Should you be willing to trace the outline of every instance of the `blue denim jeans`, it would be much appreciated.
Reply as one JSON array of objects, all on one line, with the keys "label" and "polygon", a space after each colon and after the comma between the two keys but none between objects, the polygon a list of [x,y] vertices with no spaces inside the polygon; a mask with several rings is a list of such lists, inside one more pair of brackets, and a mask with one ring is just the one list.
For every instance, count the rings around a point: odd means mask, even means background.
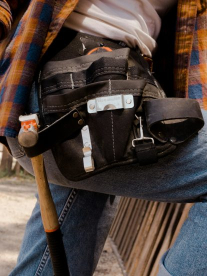
[{"label": "blue denim jeans", "polygon": [[195,203],[190,211],[187,219],[183,225],[178,237],[175,242],[171,249],[166,252],[162,258],[160,262],[160,270],[157,276],[206,276],[207,274],[207,215],[207,202],[203,202],[201,203]]},{"label": "blue denim jeans", "polygon": [[[200,132],[178,148],[174,153],[159,160],[157,164],[141,167],[136,164],[115,169],[98,175],[92,178],[77,182],[68,182],[56,172],[51,172],[55,166],[46,154],[46,163],[50,178],[54,176],[54,181],[59,182],[63,180],[62,186],[51,185],[52,194],[57,207],[69,266],[70,266],[71,276],[88,276],[92,275],[112,222],[116,212],[119,197],[115,198],[106,194],[127,196],[157,201],[176,202],[196,202],[192,208],[188,217],[173,247],[163,256],[160,266],[159,276],[203,276],[207,275],[207,203],[206,199],[207,189],[207,124]],[[10,276],[53,275],[46,241],[41,221],[38,200],[27,226],[17,265]],[[13,139],[7,139],[13,151],[19,157],[19,161],[27,168],[31,170],[29,162],[17,147]],[[207,123],[207,111],[203,111],[204,119]]]},{"label": "blue denim jeans", "polygon": [[[116,211],[119,198],[114,196],[92,192],[63,187],[51,184],[50,187],[51,191],[57,210],[63,236],[63,240],[66,251],[67,258],[71,276],[88,276],[92,275],[97,263],[107,236]],[[10,276],[41,276],[39,275],[49,276],[53,275],[52,267],[44,231],[40,215],[39,201],[37,197],[37,202],[30,218],[27,224],[23,241],[17,263],[15,269],[11,272]]]}]

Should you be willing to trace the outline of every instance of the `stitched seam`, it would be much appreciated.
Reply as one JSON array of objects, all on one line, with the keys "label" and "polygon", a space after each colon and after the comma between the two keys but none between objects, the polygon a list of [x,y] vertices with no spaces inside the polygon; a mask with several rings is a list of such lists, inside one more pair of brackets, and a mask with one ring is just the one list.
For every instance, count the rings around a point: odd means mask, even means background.
[{"label": "stitched seam", "polygon": [[95,76],[93,75],[100,74],[106,72],[108,72],[112,70],[113,68],[113,72],[117,72],[120,73],[124,72],[125,74],[125,67],[118,67],[112,66],[114,67],[110,66],[112,67],[102,67],[98,69],[95,70],[92,75],[88,78],[86,79],[89,80],[91,79]]},{"label": "stitched seam", "polygon": [[[58,107],[71,106],[76,103],[80,103],[79,102],[81,103],[82,100],[86,100],[89,98],[86,96],[80,99],[64,105],[49,105],[45,108],[52,107]],[[104,90],[98,93],[89,94],[91,95],[89,96],[97,95],[101,95],[107,92],[108,92],[108,90]],[[137,91],[138,94],[138,90],[137,88],[135,89],[125,89],[128,91]],[[117,89],[111,91],[115,92],[113,91],[119,91],[123,92],[124,88],[122,89]],[[136,93],[132,93],[132,95],[136,95]],[[127,92],[125,91],[125,93],[129,93]]]},{"label": "stitched seam", "polygon": [[[51,85],[44,88],[42,90],[43,93],[42,94],[46,93],[44,92],[49,92],[53,90],[54,89],[50,90],[48,89],[53,88],[61,88],[65,86],[63,85],[71,85],[71,82],[67,81],[68,82],[58,82],[54,85]],[[85,81],[83,80],[76,80],[78,81],[74,81],[74,86],[77,82],[78,84],[81,83],[85,83]],[[60,85],[60,86],[57,85],[61,84]]]},{"label": "stitched seam", "polygon": [[59,219],[59,224],[62,225],[67,214],[73,203],[77,197],[78,191],[77,189],[73,189],[71,192],[70,196],[69,196],[67,201],[60,215],[58,221]]},{"label": "stitched seam", "polygon": [[24,156],[25,154],[25,152],[17,151],[19,152],[15,152],[13,155],[14,158],[18,159]]},{"label": "stitched seam", "polygon": [[46,248],[43,254],[43,256],[41,260],[40,265],[39,265],[37,270],[35,274],[35,276],[41,276],[42,270],[43,272],[44,267],[46,264],[48,260],[49,256],[49,249],[47,245]]},{"label": "stitched seam", "polygon": [[[112,131],[112,141],[113,151],[114,161],[116,161],[115,149],[114,134],[114,130],[113,115],[113,111],[111,111],[111,117]],[[109,85],[108,92],[110,96],[112,94],[111,81],[109,78]]]},{"label": "stitched seam", "polygon": [[[48,86],[43,89],[44,92],[41,94],[45,94],[45,92],[53,92],[56,88],[60,89],[61,88],[67,88],[66,84],[67,85],[69,86],[73,84],[75,86],[76,83],[84,83],[85,85],[85,81],[84,80],[80,80],[78,81],[74,81],[73,83],[71,82],[57,82],[56,85],[54,85]],[[91,77],[86,79],[87,82],[90,81],[94,80],[96,77],[102,75],[104,73],[109,73],[107,72],[114,73],[118,73],[125,74],[125,70],[120,71],[118,70],[113,70],[115,71],[109,70],[103,70],[103,71],[99,73],[95,73],[95,71]],[[58,86],[58,84],[64,84],[66,85],[62,85]],[[71,74],[70,75],[71,77]],[[53,89],[50,89],[51,88]]]},{"label": "stitched seam", "polygon": [[[85,36],[83,36],[81,34],[80,38],[81,42],[83,41],[81,39],[90,39],[90,43],[92,41],[96,43],[100,43],[98,44],[103,43],[107,43],[109,42],[105,39],[99,40],[100,39],[96,40],[91,37]],[[113,42],[112,47],[113,45],[114,44],[114,46],[118,44],[116,43],[114,43]]]},{"label": "stitched seam", "polygon": [[[74,108],[78,107],[83,104],[86,104],[87,98],[86,99],[86,100],[82,102],[75,104],[71,104],[71,106],[66,107],[68,108],[61,109],[57,107],[59,106],[55,106],[58,108],[56,109],[51,109],[49,105],[49,107],[45,107],[45,113],[50,112],[68,111],[71,107]],[[141,92],[137,93],[131,93],[131,95],[137,96],[141,96]],[[107,95],[105,93],[104,92],[103,96]],[[155,97],[151,96],[153,97],[151,98],[157,98]]]},{"label": "stitched seam", "polygon": [[25,155],[25,151],[24,151],[22,146],[19,144],[17,149],[15,149],[15,150],[12,155],[13,155],[13,157],[17,159],[23,157]]},{"label": "stitched seam", "polygon": [[[98,69],[97,69],[94,71],[92,76],[86,79],[87,80],[91,80],[89,79],[93,78],[93,75],[96,74],[97,71],[101,71],[101,70],[103,71],[97,74],[99,74],[104,72],[108,72],[110,70],[103,70],[106,68],[114,68],[114,71],[111,72],[118,72],[120,73],[125,72],[125,68],[123,67],[103,67]],[[57,84],[71,84],[71,82],[65,81],[67,82],[63,81],[59,81],[61,82],[57,82]],[[56,85],[52,85],[48,86],[44,88],[43,89],[44,92],[47,88],[53,87],[56,87]],[[74,83],[85,82],[85,80],[75,80]],[[116,70],[117,68],[122,69],[124,70]]]},{"label": "stitched seam", "polygon": [[114,128],[113,117],[113,111],[111,111],[111,115],[112,129],[112,139],[113,151],[114,161],[116,161],[115,148],[114,132]]},{"label": "stitched seam", "polygon": [[[105,67],[101,67],[95,70],[93,73],[94,74],[97,72],[101,71],[105,71],[106,68],[106,72],[107,71],[112,69],[117,71],[123,69],[121,70],[125,70],[125,67],[123,66],[120,67],[116,66],[103,66]],[[90,76],[89,78],[91,78]]]},{"label": "stitched seam", "polygon": [[130,74],[129,76],[129,80],[132,79],[133,80],[137,80],[142,79],[148,81],[152,81],[152,78],[150,78],[138,76],[135,74]]},{"label": "stitched seam", "polygon": [[[80,69],[86,65],[93,63],[95,61],[89,61],[91,62],[84,63],[80,65],[74,66],[70,66],[58,67],[51,70],[47,73],[43,74],[42,79],[44,79],[52,75],[52,74],[54,71],[56,75],[56,73],[60,73],[64,72],[63,70]],[[118,56],[114,57],[115,59],[123,57],[127,58],[125,57],[127,56],[120,55],[122,56]]]},{"label": "stitched seam", "polygon": [[91,77],[86,79],[87,82],[93,80],[98,76],[102,75],[104,73],[108,73],[109,72],[113,74],[114,73],[116,73],[125,74],[125,70],[119,71],[121,70],[104,70],[101,72],[97,73],[93,73]]},{"label": "stitched seam", "polygon": [[[72,190],[69,196],[68,197],[66,202],[58,219],[60,226],[62,225],[66,216],[72,205],[77,197],[78,191],[77,189],[72,189]],[[35,274],[35,276],[41,276],[42,273],[45,266],[48,261],[50,256],[49,251],[48,245],[47,245],[42,257],[42,258]]]}]

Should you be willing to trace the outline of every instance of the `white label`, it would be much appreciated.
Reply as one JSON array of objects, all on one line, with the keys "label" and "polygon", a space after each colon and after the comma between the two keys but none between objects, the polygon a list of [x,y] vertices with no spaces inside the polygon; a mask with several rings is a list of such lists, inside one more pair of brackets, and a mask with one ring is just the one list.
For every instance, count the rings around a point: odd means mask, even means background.
[{"label": "white label", "polygon": [[91,100],[89,100],[87,104],[88,112],[89,113],[95,113],[100,111],[113,110],[120,109],[124,108],[125,109],[134,107],[134,102],[133,95],[111,95],[109,96],[101,97]]}]

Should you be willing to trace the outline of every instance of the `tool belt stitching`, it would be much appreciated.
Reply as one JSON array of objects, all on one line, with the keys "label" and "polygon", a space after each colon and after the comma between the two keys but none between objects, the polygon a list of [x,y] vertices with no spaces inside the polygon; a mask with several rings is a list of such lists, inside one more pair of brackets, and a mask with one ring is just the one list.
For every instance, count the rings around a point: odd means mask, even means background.
[{"label": "tool belt stitching", "polygon": [[[48,105],[47,108],[50,107],[59,107],[72,106],[72,105],[77,103],[77,101],[79,105],[84,104],[85,104],[85,103],[89,98],[89,97],[86,96],[86,97],[80,99],[64,105]],[[92,97],[95,95],[100,96],[104,96],[108,95],[108,90],[105,90],[99,93],[95,93],[90,95],[90,99]],[[138,89],[129,89],[128,91],[137,90],[137,93],[129,93],[132,95],[137,96],[141,96],[141,92],[138,91]],[[123,92],[123,90],[118,89],[116,90],[112,89],[112,92],[119,91],[123,93],[124,94],[127,92]],[[141,88],[139,89],[140,91],[141,89]],[[84,100],[86,101],[81,101]],[[143,92],[143,89],[142,90]]]},{"label": "tool belt stitching", "polygon": [[[57,82],[55,85],[51,85],[47,87],[46,87],[43,89],[42,90],[43,93],[42,94],[46,93],[44,92],[51,92],[54,90],[50,88],[54,88],[52,87],[57,88],[57,85],[58,86],[59,89],[60,88],[64,88],[62,87],[66,88],[63,86],[61,86],[63,84],[67,85],[67,84],[69,85],[70,84],[71,86],[72,82],[70,81],[65,81],[67,82],[59,81],[61,82]],[[85,81],[81,80],[76,80],[75,79],[74,84],[78,84],[81,83],[85,84]],[[58,85],[59,84],[61,84],[60,86],[59,87]]]},{"label": "tool belt stitching", "polygon": [[[58,73],[65,73],[65,70],[72,70],[77,69],[75,70],[82,69],[82,67],[83,67],[91,63],[92,62],[88,62],[77,66],[72,66],[62,67],[56,68],[53,70],[51,69],[47,74],[43,74],[43,78],[41,79],[45,79],[52,76],[53,72],[55,72],[55,74]],[[121,56],[117,56],[114,58],[122,58],[126,57],[122,55]]]},{"label": "tool belt stitching", "polygon": [[[103,55],[114,59],[114,63],[121,58],[130,58],[137,70],[137,75],[129,72],[130,67],[122,71],[116,65],[112,66],[101,67],[93,71],[93,75],[84,79],[74,80],[73,84],[84,84],[94,76],[100,74],[101,70],[107,68],[105,76],[100,76],[97,82],[73,89],[62,84],[72,84],[72,81],[58,82],[54,85],[48,81],[60,73],[67,73],[72,74],[77,72],[66,72],[65,70],[75,70],[79,69],[86,70],[85,66],[97,62],[96,66],[100,65],[101,54],[96,54],[92,57],[90,62],[82,63],[76,66],[60,66],[61,60],[56,68],[51,68],[55,61],[49,61],[44,68],[40,80],[41,98],[43,114],[42,121],[43,125],[47,125],[47,120],[53,120],[48,127],[42,129],[39,133],[39,140],[33,148],[24,148],[28,156],[32,157],[51,149],[60,170],[65,177],[75,181],[91,176],[113,166],[138,162],[142,165],[156,162],[158,157],[164,156],[174,150],[178,144],[184,141],[198,131],[204,124],[202,116],[197,102],[189,99],[165,98],[164,92],[149,71],[149,67],[142,56],[136,51],[137,60],[134,60],[135,55],[130,55],[129,49],[121,48],[127,54],[114,56],[119,53],[109,52]],[[110,79],[115,73],[120,78],[117,73],[126,73],[127,79]],[[47,81],[49,85],[41,87],[42,81]],[[68,112],[62,117],[57,120],[61,112]],[[108,80],[110,84],[110,94],[109,87],[105,88]],[[65,64],[71,61],[66,59],[62,62]],[[59,94],[45,94],[54,91]],[[61,162],[70,164],[67,168]],[[82,57],[77,57],[79,64]],[[109,80],[104,79],[108,73]],[[124,107],[129,104],[134,103],[129,107]],[[113,134],[111,137],[111,128],[113,128]],[[110,120],[113,113],[113,122]],[[74,58],[71,63],[76,63]],[[82,96],[87,91],[88,95]],[[85,60],[90,58],[83,56]],[[113,159],[116,154],[116,161]],[[149,79],[144,76],[148,75]]]},{"label": "tool belt stitching", "polygon": [[[70,103],[63,105],[46,105],[44,110],[45,112],[56,111],[68,111],[68,109],[69,108],[72,106],[75,108],[76,108],[84,104],[86,104],[87,100],[91,98],[95,95],[100,96],[107,96],[108,94],[108,90],[105,90],[105,91],[97,93],[91,94],[90,97],[86,96],[83,98],[81,98],[81,101],[79,100],[74,101]],[[145,90],[145,88],[140,88],[138,92],[138,89],[129,89],[129,91],[132,90],[137,90],[137,93],[130,93],[131,95],[136,96],[142,96],[142,93],[144,89],[145,91],[145,96],[144,94],[143,98],[149,98],[156,99],[157,97],[155,94],[148,90]],[[123,90],[118,89],[116,90],[113,89],[112,92],[117,91],[118,91],[123,92],[123,94],[127,93],[125,91],[124,93]],[[64,109],[60,108],[65,106],[69,107]],[[52,109],[56,107],[57,109]]]},{"label": "tool belt stitching", "polygon": [[[54,85],[52,85],[45,87],[42,89],[42,93],[43,95],[49,92],[53,92],[54,91],[58,88],[72,88],[68,85],[72,85],[72,82],[70,81],[66,81],[68,82],[58,82]],[[130,80],[144,80],[153,85],[154,85],[154,83],[149,81],[149,79],[143,77],[131,78],[129,78],[133,75],[129,75],[128,78]],[[86,85],[86,82],[82,80],[77,80],[73,82],[74,85],[77,84],[83,83],[83,85]],[[57,84],[61,84],[60,86]]]}]

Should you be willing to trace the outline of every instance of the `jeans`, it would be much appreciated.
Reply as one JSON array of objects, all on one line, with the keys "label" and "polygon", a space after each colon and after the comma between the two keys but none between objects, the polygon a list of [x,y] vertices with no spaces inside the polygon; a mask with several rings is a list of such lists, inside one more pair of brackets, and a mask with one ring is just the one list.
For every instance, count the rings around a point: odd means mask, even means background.
[{"label": "jeans", "polygon": [[207,276],[207,235],[206,231],[207,227],[207,202],[203,202],[194,204],[190,211],[187,219],[183,225],[178,237],[175,242],[171,249],[166,252],[162,258],[160,264],[160,270],[158,276]]},{"label": "jeans", "polygon": [[[206,199],[207,189],[207,172],[206,168],[207,162],[207,124],[200,132],[178,148],[174,153],[159,160],[157,164],[141,167],[134,165],[115,170],[111,173],[100,174],[95,177],[96,181],[92,179],[85,180],[85,184],[71,183],[71,188],[51,184],[51,190],[58,211],[68,262],[72,276],[89,276],[93,273],[112,222],[115,215],[119,198],[107,195],[112,194],[142,198],[150,200],[172,202],[196,202],[192,208],[188,217],[174,245],[162,258],[158,275],[163,276],[171,275],[176,276],[202,276],[207,275],[207,230],[207,203]],[[41,222],[38,200],[27,226],[17,265],[10,276],[43,275],[52,275],[52,269]],[[13,152],[18,152],[14,140],[8,139]],[[204,120],[207,121],[207,111],[203,111]],[[24,156],[20,158],[20,164],[26,157]],[[86,190],[76,189],[77,187],[81,188]]]},{"label": "jeans", "polygon": [[[109,195],[67,188],[51,184],[50,187],[51,191],[56,207],[63,236],[63,240],[66,251],[67,258],[71,276],[89,276],[93,274],[114,217],[119,199]],[[37,202],[31,216],[27,224],[23,241],[17,263],[15,269],[11,272],[10,276],[38,276],[42,275],[47,276],[53,275],[51,262],[47,245],[46,238],[42,224],[39,205],[37,197]]]}]

